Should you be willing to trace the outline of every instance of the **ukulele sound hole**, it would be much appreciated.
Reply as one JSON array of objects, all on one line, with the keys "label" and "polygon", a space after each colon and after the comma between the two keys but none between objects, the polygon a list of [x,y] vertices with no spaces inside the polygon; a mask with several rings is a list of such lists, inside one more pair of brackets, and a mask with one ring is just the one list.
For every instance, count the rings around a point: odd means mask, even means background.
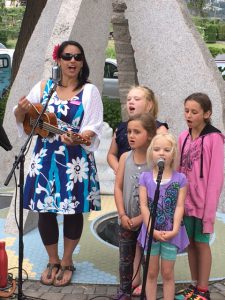
[{"label": "ukulele sound hole", "polygon": [[[39,128],[43,129],[43,120],[39,120],[37,126]],[[30,119],[30,125],[33,127],[35,124],[37,120],[35,119]]]}]

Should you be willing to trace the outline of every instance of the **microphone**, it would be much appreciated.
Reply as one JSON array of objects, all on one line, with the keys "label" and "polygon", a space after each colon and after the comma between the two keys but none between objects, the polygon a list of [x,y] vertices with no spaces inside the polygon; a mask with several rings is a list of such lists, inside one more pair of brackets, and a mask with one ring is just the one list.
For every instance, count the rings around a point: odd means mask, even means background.
[{"label": "microphone", "polygon": [[163,158],[159,158],[157,161],[157,165],[159,170],[159,174],[162,174],[164,169],[165,160]]},{"label": "microphone", "polygon": [[58,84],[61,78],[61,74],[60,67],[57,65],[56,65],[52,67],[52,79],[55,84]]}]

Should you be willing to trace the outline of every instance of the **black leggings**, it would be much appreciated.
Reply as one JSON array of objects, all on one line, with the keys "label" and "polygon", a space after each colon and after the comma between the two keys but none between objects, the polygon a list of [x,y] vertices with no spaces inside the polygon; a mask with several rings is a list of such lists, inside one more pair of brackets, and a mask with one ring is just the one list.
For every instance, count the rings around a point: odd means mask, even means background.
[{"label": "black leggings", "polygon": [[[42,240],[44,245],[48,245],[57,244],[58,242],[59,235],[59,231],[57,219],[57,214],[53,213],[39,213],[38,227],[40,234]],[[65,237],[72,240],[76,240],[80,238],[82,233],[83,227],[83,215],[84,214],[80,213],[78,214],[64,215],[63,226],[63,231],[64,237]]]}]

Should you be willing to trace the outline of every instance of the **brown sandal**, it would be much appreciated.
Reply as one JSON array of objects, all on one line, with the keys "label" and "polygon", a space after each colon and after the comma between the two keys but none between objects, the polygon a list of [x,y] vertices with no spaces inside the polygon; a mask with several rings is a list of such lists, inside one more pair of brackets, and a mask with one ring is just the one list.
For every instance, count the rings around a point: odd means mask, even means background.
[{"label": "brown sandal", "polygon": [[[70,284],[73,274],[73,272],[77,269],[72,265],[70,266],[61,266],[59,272],[58,271],[57,275],[54,280],[53,285],[57,287],[66,286]],[[62,284],[56,282],[62,280],[64,275],[65,271],[71,271],[71,276],[67,281]]]},{"label": "brown sandal", "polygon": [[60,267],[60,263],[48,263],[47,266],[48,271],[47,278],[48,279],[53,279],[52,280],[47,282],[43,281],[42,277],[40,280],[41,283],[45,285],[52,285],[54,281],[55,277],[55,276],[52,278],[52,272],[55,267],[57,269],[55,274],[56,275],[59,270],[61,266]]}]

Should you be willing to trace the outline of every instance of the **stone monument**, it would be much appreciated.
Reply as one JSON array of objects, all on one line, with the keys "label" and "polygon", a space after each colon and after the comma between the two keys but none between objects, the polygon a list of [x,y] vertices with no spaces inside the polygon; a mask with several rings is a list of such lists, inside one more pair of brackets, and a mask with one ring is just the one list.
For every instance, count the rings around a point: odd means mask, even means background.
[{"label": "stone monument", "polygon": [[[114,14],[113,21],[116,20],[116,24],[119,31],[116,34],[118,44],[121,50],[124,42],[127,42],[131,44],[128,51],[119,51],[117,54],[119,62],[123,61],[123,66],[122,71],[118,65],[120,86],[127,87],[127,83],[135,84],[135,80],[129,77],[124,76],[124,69],[128,74],[132,65],[130,57],[131,48],[134,54],[134,59],[137,70],[137,80],[140,84],[149,86],[155,93],[158,99],[159,105],[159,120],[166,121],[169,125],[170,131],[177,136],[182,131],[186,128],[183,113],[183,100],[192,93],[197,92],[203,92],[208,94],[213,104],[213,112],[212,119],[213,125],[217,127],[224,133],[224,114],[225,92],[225,83],[215,63],[213,58],[204,42],[194,26],[187,8],[186,2],[182,0],[167,1],[149,0],[135,1],[137,0],[114,0]],[[218,210],[225,211],[225,196],[223,192]],[[122,93],[122,111],[125,112],[125,93]],[[129,30],[125,27],[129,25]]]}]

